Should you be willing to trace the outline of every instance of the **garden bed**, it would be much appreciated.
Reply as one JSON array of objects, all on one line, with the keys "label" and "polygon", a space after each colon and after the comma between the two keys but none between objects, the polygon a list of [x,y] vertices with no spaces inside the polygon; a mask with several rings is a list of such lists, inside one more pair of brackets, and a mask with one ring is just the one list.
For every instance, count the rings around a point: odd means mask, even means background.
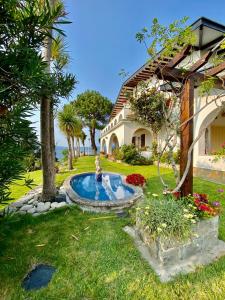
[{"label": "garden bed", "polygon": [[166,282],[172,280],[177,275],[192,272],[199,266],[206,265],[212,262],[225,254],[225,242],[218,239],[218,233],[219,217],[217,216],[209,219],[199,221],[197,224],[193,225],[193,232],[192,237],[184,241],[180,241],[176,239],[167,239],[163,237],[152,238],[148,230],[144,229],[141,223],[137,220],[136,226],[132,228],[127,226],[124,230],[133,237],[139,250],[157,274],[162,282]]}]

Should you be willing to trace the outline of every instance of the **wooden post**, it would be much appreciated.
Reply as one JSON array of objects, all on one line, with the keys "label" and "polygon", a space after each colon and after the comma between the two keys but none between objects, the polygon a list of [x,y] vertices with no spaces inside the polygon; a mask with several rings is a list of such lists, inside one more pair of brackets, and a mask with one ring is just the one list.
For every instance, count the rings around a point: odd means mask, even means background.
[{"label": "wooden post", "polygon": [[[187,164],[188,158],[188,150],[191,145],[193,141],[193,118],[190,121],[181,127],[180,140],[181,147],[180,166],[180,177],[182,178]],[[183,92],[181,100],[181,105],[180,120],[182,124],[184,122],[193,116],[194,94],[194,84],[193,79],[188,79],[185,83]],[[193,193],[193,154],[192,154],[190,167],[188,173],[184,182],[181,188],[181,196],[186,196]]]}]

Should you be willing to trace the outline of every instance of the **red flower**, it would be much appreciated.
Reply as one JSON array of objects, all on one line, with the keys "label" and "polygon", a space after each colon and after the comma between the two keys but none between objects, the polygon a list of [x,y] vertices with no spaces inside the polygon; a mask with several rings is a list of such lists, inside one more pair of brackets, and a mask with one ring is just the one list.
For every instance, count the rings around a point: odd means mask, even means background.
[{"label": "red flower", "polygon": [[132,174],[130,176],[129,174],[126,178],[126,181],[127,183],[132,184],[136,186],[143,186],[145,184],[146,180],[141,174]]}]

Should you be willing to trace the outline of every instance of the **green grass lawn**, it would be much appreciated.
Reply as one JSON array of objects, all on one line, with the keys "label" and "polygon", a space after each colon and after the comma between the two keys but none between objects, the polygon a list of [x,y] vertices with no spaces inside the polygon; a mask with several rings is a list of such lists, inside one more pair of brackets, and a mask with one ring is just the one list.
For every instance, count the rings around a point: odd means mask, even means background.
[{"label": "green grass lawn", "polygon": [[[42,300],[107,299],[138,299],[163,300],[188,299],[221,300],[225,298],[225,257],[206,267],[200,268],[194,273],[177,277],[173,282],[166,284],[160,283],[157,277],[135,248],[132,239],[121,229],[130,222],[130,218],[120,219],[113,215],[96,215],[82,212],[74,206],[34,218],[27,216],[16,216],[1,220],[0,229],[0,300],[38,299]],[[51,264],[57,268],[52,280],[48,287],[40,290],[27,293],[21,287],[21,281],[31,267],[38,263],[46,263]],[[152,166],[141,167],[137,166],[133,167],[102,160],[103,170],[129,174],[135,172],[143,174],[148,180],[147,191],[159,193],[161,188],[157,174],[156,167]],[[94,169],[94,157],[80,158],[76,165],[76,170],[72,172],[65,172],[57,175],[57,184],[60,185],[70,174],[87,171]],[[194,188],[195,192],[204,192],[209,194],[211,198],[216,199],[216,190],[222,186],[195,178]],[[12,188],[12,193],[15,198],[23,195],[27,191],[15,184]],[[225,214],[223,211],[220,221],[220,238],[225,240]],[[166,169],[162,170],[166,180],[173,184],[171,170]],[[31,174],[37,184],[41,184],[41,173],[38,171]],[[222,199],[223,207],[225,206],[225,199]]]}]

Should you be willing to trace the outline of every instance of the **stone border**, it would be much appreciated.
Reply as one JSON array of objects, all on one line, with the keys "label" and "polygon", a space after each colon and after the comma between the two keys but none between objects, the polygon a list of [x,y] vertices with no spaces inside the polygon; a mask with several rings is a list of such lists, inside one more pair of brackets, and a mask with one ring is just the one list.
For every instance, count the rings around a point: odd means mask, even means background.
[{"label": "stone border", "polygon": [[[73,204],[70,200],[63,187],[60,188],[57,195],[56,196],[56,200],[52,202],[42,202],[41,200],[42,186],[39,186],[32,190],[31,190],[26,194],[16,201],[11,203],[0,211],[0,216],[2,216],[16,213],[21,214],[30,214],[33,216],[37,216],[41,214],[47,213],[49,211],[66,206]],[[62,199],[59,201],[57,200]]]},{"label": "stone border", "polygon": [[84,210],[96,212],[106,212],[110,210],[121,210],[125,208],[128,208],[133,205],[140,199],[143,197],[143,192],[142,188],[134,186],[129,184],[125,182],[126,176],[116,173],[111,172],[107,172],[107,173],[121,176],[124,185],[125,185],[133,189],[135,192],[134,196],[130,198],[121,200],[111,201],[90,201],[92,200],[86,198],[82,198],[73,190],[71,185],[71,181],[74,177],[87,174],[92,174],[95,172],[84,172],[71,176],[65,180],[63,186],[70,199],[74,202],[79,205],[82,210]]},{"label": "stone border", "polygon": [[[140,233],[138,228],[136,227],[125,226],[123,229],[126,233],[130,235],[134,241],[135,245],[143,258],[147,261],[150,266],[159,277],[160,281],[164,283],[175,279],[175,276],[182,274],[186,274],[194,271],[200,266],[207,265],[217,260],[221,257],[225,255],[225,242],[218,239],[216,243],[212,245],[211,249],[207,249],[203,252],[199,251],[194,255],[190,255],[181,260],[179,260],[175,263],[164,264],[157,259],[153,254],[148,244],[143,241]],[[165,253],[171,250],[167,249],[169,250],[164,250]],[[189,250],[188,248],[185,250]]]}]

